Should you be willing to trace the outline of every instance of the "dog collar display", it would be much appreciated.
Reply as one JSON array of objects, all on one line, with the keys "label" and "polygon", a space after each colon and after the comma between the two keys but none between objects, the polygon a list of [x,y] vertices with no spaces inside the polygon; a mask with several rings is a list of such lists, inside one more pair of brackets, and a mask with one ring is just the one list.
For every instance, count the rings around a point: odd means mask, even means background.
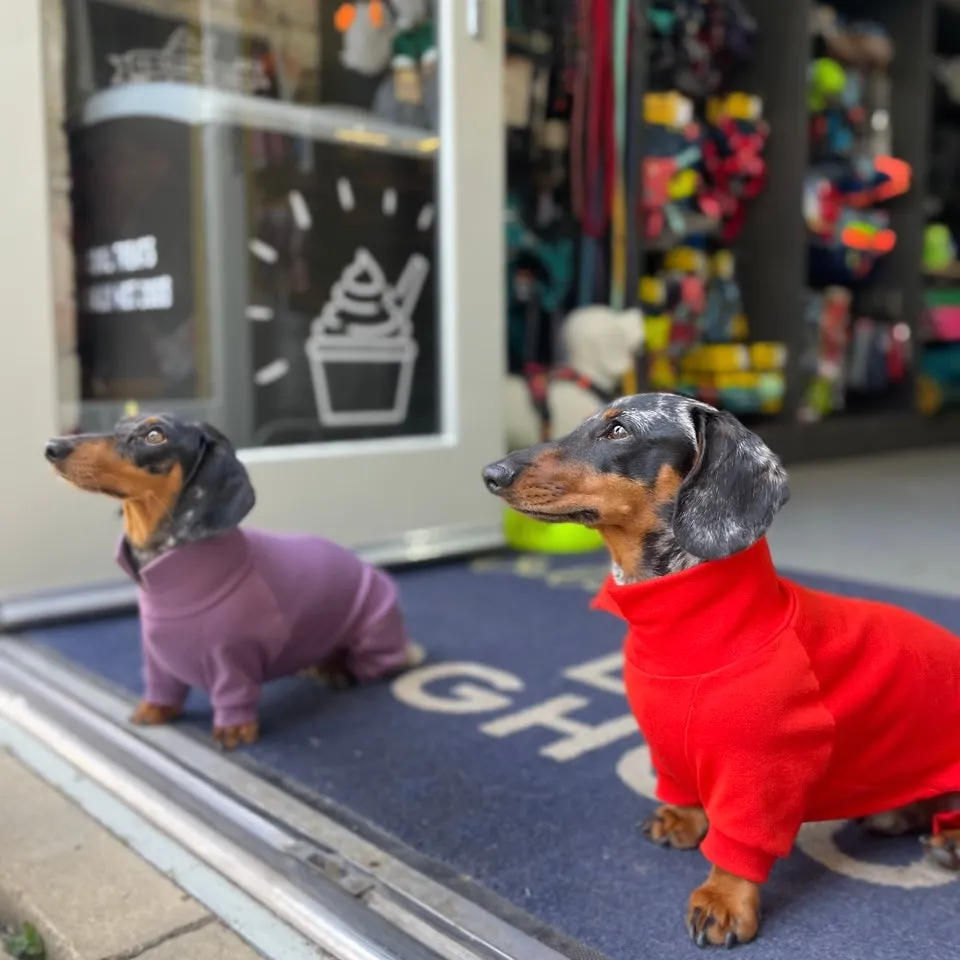
[{"label": "dog collar display", "polygon": [[574,383],[582,389],[596,397],[600,404],[605,405],[614,401],[618,394],[603,387],[587,376],[580,373],[571,366],[562,366],[551,372],[550,379],[554,381],[570,382]]},{"label": "dog collar display", "polygon": [[551,382],[559,381],[575,383],[582,389],[596,397],[602,406],[616,399],[617,394],[604,388],[585,375],[581,374],[569,366],[564,366],[551,371],[544,365],[531,363],[525,366],[523,374],[528,389],[531,402],[541,422],[541,436],[544,441],[551,439],[552,413],[549,406],[549,387]]},{"label": "dog collar display", "polygon": [[648,673],[669,676],[684,676],[711,671],[754,652],[780,632],[789,620],[794,602],[791,592],[781,583],[774,566],[765,537],[746,550],[725,559],[703,563],[688,570],[636,584],[618,585],[609,577],[592,605],[623,618],[631,628],[626,644],[626,656],[638,668]]}]

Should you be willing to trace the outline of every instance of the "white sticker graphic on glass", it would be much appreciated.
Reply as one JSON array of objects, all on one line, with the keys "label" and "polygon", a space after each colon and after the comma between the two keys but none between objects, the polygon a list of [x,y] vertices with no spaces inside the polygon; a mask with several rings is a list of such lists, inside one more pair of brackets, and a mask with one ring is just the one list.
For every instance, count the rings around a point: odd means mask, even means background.
[{"label": "white sticker graphic on glass", "polygon": [[234,92],[252,94],[270,89],[270,81],[262,64],[255,60],[241,57],[226,60],[219,56],[212,42],[199,38],[189,27],[180,27],[172,32],[164,46],[159,49],[133,49],[120,54],[109,54],[108,60],[113,70],[111,85],[170,82],[198,83]]},{"label": "white sticker graphic on glass", "polygon": [[290,366],[289,361],[283,358],[280,358],[269,363],[257,370],[254,376],[254,381],[257,386],[266,386],[276,382],[286,376],[289,372]]},{"label": "white sticker graphic on glass", "polygon": [[[320,424],[329,427],[363,427],[401,424],[407,419],[414,370],[418,352],[412,320],[430,269],[429,261],[420,254],[412,254],[395,285],[389,284],[380,265],[368,250],[359,248],[332,288],[328,302],[313,323],[305,348],[310,367]],[[374,377],[390,386],[384,393],[359,395],[355,386]]]}]

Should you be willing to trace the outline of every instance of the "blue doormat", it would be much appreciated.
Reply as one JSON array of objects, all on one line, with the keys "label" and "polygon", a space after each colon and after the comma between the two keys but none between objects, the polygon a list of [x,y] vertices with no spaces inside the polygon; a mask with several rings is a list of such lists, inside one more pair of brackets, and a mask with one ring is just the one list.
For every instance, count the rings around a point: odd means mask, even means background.
[{"label": "blue doormat", "polygon": [[[653,809],[645,751],[625,707],[618,670],[623,627],[611,616],[588,610],[588,599],[607,572],[603,557],[556,558],[506,556],[407,571],[398,574],[410,630],[431,652],[427,668],[394,684],[336,693],[299,678],[269,686],[262,707],[262,740],[245,752],[249,761],[299,791],[324,797],[379,832],[440,878],[466,876],[477,898],[574,956],[585,946],[616,960],[689,958],[695,949],[682,929],[685,901],[708,869],[699,853],[662,850],[642,840],[637,824]],[[960,887],[951,876],[921,862],[916,839],[869,839],[853,824],[807,825],[794,856],[778,865],[765,891],[763,928],[756,944],[739,949],[754,960],[907,960],[955,960],[960,954]],[[107,620],[37,632],[31,638],[133,695],[139,690],[138,624],[134,618]],[[901,604],[960,633],[960,601],[801,574],[796,579],[813,587]],[[210,718],[204,697],[194,697],[186,725],[205,735]]]}]

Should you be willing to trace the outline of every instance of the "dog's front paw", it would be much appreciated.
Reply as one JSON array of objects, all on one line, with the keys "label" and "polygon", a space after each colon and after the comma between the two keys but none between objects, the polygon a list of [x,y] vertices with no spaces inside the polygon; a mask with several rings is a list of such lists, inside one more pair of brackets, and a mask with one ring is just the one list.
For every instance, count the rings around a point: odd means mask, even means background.
[{"label": "dog's front paw", "polygon": [[641,826],[642,833],[656,844],[680,850],[691,850],[697,848],[707,832],[708,822],[704,809],[697,807],[681,807],[665,805],[658,808]]},{"label": "dog's front paw", "polygon": [[758,931],[760,898],[759,887],[754,883],[714,868],[708,880],[691,895],[687,916],[687,928],[692,940],[700,947],[713,946],[732,947],[739,943],[747,943],[754,939]]},{"label": "dog's front paw", "polygon": [[232,750],[241,745],[253,745],[259,738],[259,726],[257,721],[241,725],[213,726],[213,739],[222,750]]},{"label": "dog's front paw", "polygon": [[180,716],[181,712],[180,708],[175,706],[154,704],[144,701],[138,704],[130,718],[130,722],[139,726],[156,726],[164,724],[176,719]]}]

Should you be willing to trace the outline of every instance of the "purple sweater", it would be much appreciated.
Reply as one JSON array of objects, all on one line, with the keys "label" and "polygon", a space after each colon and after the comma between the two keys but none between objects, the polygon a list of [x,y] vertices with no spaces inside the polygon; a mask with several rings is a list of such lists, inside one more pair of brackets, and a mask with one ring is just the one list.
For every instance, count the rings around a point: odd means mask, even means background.
[{"label": "purple sweater", "polygon": [[400,668],[405,662],[408,640],[398,605],[396,585],[386,574],[335,543],[316,537],[276,535],[254,530],[236,530],[222,537],[181,545],[142,567],[138,576],[130,562],[124,539],[117,548],[117,562],[137,583],[141,622],[145,700],[156,705],[182,706],[191,686],[208,691],[214,708],[214,724],[219,727],[247,724],[256,720],[261,683],[317,666],[337,651],[345,651],[347,668],[360,680],[371,680]]}]

